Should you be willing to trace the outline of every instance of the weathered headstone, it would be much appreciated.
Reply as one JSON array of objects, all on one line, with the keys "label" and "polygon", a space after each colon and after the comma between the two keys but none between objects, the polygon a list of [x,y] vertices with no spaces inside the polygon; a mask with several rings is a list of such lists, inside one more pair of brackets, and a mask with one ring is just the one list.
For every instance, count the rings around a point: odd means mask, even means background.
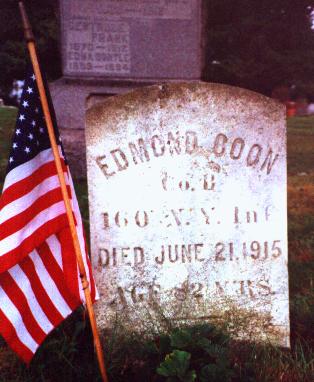
[{"label": "weathered headstone", "polygon": [[66,150],[74,163],[74,171],[79,166],[77,173],[84,173],[83,166],[85,162],[83,154],[84,150],[83,143],[86,99],[91,95],[109,95],[121,94],[137,87],[155,83],[161,80],[201,80],[204,64],[204,45],[205,11],[200,0],[60,0],[61,38],[63,77],[51,85],[51,89],[59,127],[64,130],[63,135]]},{"label": "weathered headstone", "polygon": [[165,318],[181,323],[209,320],[228,312],[229,316],[248,317],[241,334],[256,338],[268,338],[275,344],[289,346],[288,280],[287,266],[286,167],[285,108],[280,104],[257,93],[224,85],[199,83],[182,83],[147,87],[123,95],[110,98],[88,110],[86,129],[92,256],[94,270],[101,297],[96,307],[98,321],[102,327],[110,327],[118,314],[126,326],[139,331],[146,330],[149,326],[162,327]]}]

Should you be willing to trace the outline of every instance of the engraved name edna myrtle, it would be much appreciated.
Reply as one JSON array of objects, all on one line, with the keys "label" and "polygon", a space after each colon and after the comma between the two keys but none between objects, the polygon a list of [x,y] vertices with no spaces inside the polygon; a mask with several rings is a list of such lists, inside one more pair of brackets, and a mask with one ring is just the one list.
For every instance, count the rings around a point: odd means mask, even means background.
[{"label": "engraved name edna myrtle", "polygon": [[[192,243],[178,243],[168,242],[160,243],[158,248],[153,254],[142,244],[134,246],[109,246],[102,244],[98,246],[98,269],[108,270],[118,267],[131,267],[136,271],[150,264],[158,267],[182,264],[205,264],[216,267],[227,263],[252,265],[280,261],[285,247],[281,239],[267,235],[267,240],[245,240],[235,241],[222,238],[214,242],[207,241]],[[152,226],[155,230],[158,226],[164,230],[192,226],[197,222],[198,228],[202,225],[211,227],[226,223],[230,223],[237,227],[253,226],[259,224],[267,224],[272,217],[273,205],[260,206],[253,209],[247,209],[239,205],[234,205],[224,217],[229,222],[223,221],[214,204],[191,208],[185,205],[180,208],[138,210],[101,211],[102,229],[108,233],[113,229],[134,229],[143,230]],[[208,158],[208,171],[203,169],[195,176],[182,180],[164,169],[160,174],[160,192],[175,191],[186,193],[197,191],[209,193],[217,191],[217,178],[221,174],[219,162],[227,158],[268,177],[278,162],[280,155],[268,143],[247,143],[243,137],[229,137],[223,133],[218,133],[213,137],[212,144],[205,149],[211,154]],[[115,147],[95,159],[96,163],[108,181],[114,179],[116,174],[126,171],[133,166],[138,166],[167,155],[178,158],[181,154],[194,155],[205,148],[200,147],[198,134],[194,131],[187,131],[183,133],[176,131],[169,131],[162,134],[156,134],[147,139],[139,137],[123,146]],[[206,283],[185,281],[170,291],[175,299],[184,300],[188,294],[197,300],[204,297],[208,289],[215,290],[218,295],[237,295],[246,297],[252,300],[274,294],[268,278],[262,277],[255,279],[242,279],[226,280],[213,278]],[[117,286],[115,299],[110,303],[126,305],[158,299],[162,291],[159,284],[146,283]]]}]

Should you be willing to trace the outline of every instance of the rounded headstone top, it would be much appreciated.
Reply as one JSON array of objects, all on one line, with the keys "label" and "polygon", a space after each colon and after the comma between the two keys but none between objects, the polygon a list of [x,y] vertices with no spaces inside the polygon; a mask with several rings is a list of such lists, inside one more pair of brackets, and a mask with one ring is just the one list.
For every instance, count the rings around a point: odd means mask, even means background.
[{"label": "rounded headstone top", "polygon": [[110,327],[117,313],[131,330],[145,331],[148,325],[161,328],[164,322],[159,312],[177,324],[201,322],[217,317],[225,311],[237,311],[242,317],[245,313],[250,315],[250,321],[243,334],[248,337],[265,338],[283,346],[289,346],[289,326],[287,260],[287,225],[285,107],[277,102],[254,92],[221,84],[198,82],[189,83],[182,82],[156,85],[138,89],[129,93],[109,98],[87,110],[86,136],[92,259],[101,298],[96,309],[98,321],[104,327]]},{"label": "rounded headstone top", "polygon": [[[228,118],[231,122],[241,116],[241,118],[258,119],[262,118],[274,122],[282,119],[285,114],[285,106],[277,101],[258,93],[246,89],[217,83],[209,83],[198,81],[193,82],[186,82],[164,83],[151,86],[142,87],[121,95],[106,98],[101,102],[89,108],[86,113],[86,125],[98,126],[94,129],[89,129],[85,132],[89,134],[91,139],[94,133],[101,134],[105,122],[107,133],[108,131],[108,123],[113,132],[121,127],[121,122],[126,122],[131,119],[138,118],[143,119],[146,114],[148,120],[154,116],[158,110],[166,114],[173,119],[182,114],[182,109],[187,108],[191,108],[191,115],[197,117],[198,113],[203,113],[206,108],[210,114],[212,111],[218,117],[223,119]],[[170,109],[164,107],[170,105]]]}]

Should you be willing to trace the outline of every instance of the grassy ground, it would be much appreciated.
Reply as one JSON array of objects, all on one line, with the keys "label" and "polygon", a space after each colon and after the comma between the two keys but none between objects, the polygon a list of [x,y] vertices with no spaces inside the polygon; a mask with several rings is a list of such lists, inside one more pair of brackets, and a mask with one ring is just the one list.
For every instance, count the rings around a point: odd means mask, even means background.
[{"label": "grassy ground", "polygon": [[[300,339],[310,347],[313,355],[314,349],[314,118],[304,117],[289,119],[288,128],[288,200],[289,254],[290,301],[290,308],[292,339],[294,343]],[[314,359],[312,366],[314,369]]]},{"label": "grassy ground", "polygon": [[12,129],[14,125],[17,111],[16,108],[10,108],[2,107],[0,110],[0,184],[2,187],[2,182],[5,175],[5,171],[6,169],[9,151],[9,142],[11,141]]},{"label": "grassy ground", "polygon": [[[314,117],[296,117],[288,119],[288,214],[289,236],[289,270],[291,333],[292,347],[290,352],[266,346],[258,346],[247,344],[230,344],[231,353],[230,362],[235,373],[229,380],[243,382],[255,381],[284,382],[314,382],[314,202]],[[0,339],[0,382],[21,381],[98,381],[97,367],[94,362],[90,334],[79,310],[52,334],[35,357],[29,370],[25,368]],[[117,340],[118,334],[115,339],[110,339],[108,344],[109,372],[111,381],[164,381],[165,378],[157,377],[154,371],[160,360],[140,339]],[[8,152],[8,144],[16,115],[16,109],[0,108],[0,189],[4,176]],[[86,181],[75,182],[86,228],[88,227],[88,203]],[[213,382],[219,381],[218,377],[209,379]],[[142,374],[135,374],[140,370]],[[150,370],[143,371],[145,367]]]}]

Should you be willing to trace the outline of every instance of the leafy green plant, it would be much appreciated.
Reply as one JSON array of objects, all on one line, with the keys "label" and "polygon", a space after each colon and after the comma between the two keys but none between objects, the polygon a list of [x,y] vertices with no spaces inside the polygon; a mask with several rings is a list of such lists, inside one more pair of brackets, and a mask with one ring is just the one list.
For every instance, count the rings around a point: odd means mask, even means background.
[{"label": "leafy green plant", "polygon": [[191,354],[187,352],[178,350],[174,350],[174,351],[166,356],[164,361],[160,365],[157,369],[157,373],[162,376],[167,377],[167,382],[174,382],[178,381],[187,382],[193,382],[196,378],[196,374],[195,370],[189,370]]},{"label": "leafy green plant", "polygon": [[188,382],[197,380],[201,382],[211,381],[212,382],[229,382],[234,374],[230,360],[229,349],[230,337],[221,330],[210,324],[203,324],[190,327],[182,328],[176,328],[171,331],[168,337],[164,335],[160,344],[160,350],[167,348],[165,344],[168,346],[168,352],[165,356],[164,360],[157,369],[157,373],[162,376],[167,378],[167,382],[178,381]]},{"label": "leafy green plant", "polygon": [[[298,117],[288,119],[288,182],[290,260],[289,265],[291,336],[291,349],[282,349],[263,344],[256,344],[243,341],[229,341],[228,336],[211,325],[205,325],[171,330],[173,323],[169,321],[163,328],[164,333],[155,338],[156,333],[148,330],[150,340],[140,335],[126,334],[120,326],[105,336],[105,359],[110,382],[163,382],[168,378],[155,372],[170,354],[176,350],[190,354],[187,373],[194,370],[196,375],[195,382],[214,382],[219,380],[237,382],[314,382],[314,303],[313,210],[313,187],[314,183],[313,162],[313,151],[314,117]],[[100,381],[97,363],[94,356],[92,336],[88,325],[78,311],[50,334],[28,368],[10,351],[4,341],[0,339],[0,382],[37,382]],[[17,109],[2,107],[0,111],[0,189],[5,174],[12,131],[16,119]],[[88,205],[86,179],[75,183],[86,227],[88,233]],[[250,316],[244,321],[245,326],[230,315],[225,317],[225,321],[232,330],[235,337],[251,322]]]}]

